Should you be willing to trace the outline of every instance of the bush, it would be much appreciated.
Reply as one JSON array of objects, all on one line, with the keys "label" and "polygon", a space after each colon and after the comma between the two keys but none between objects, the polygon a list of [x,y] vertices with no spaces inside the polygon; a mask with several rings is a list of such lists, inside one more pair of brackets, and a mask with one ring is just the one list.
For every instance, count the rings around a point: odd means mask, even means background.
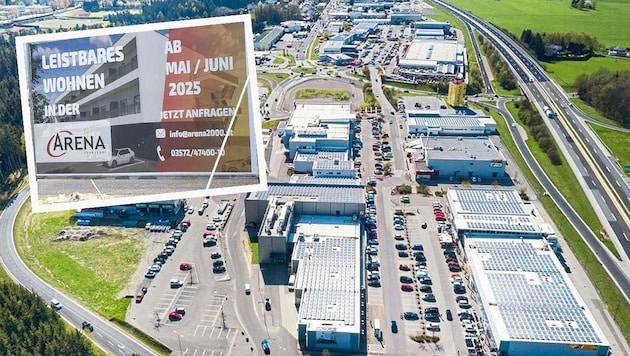
[{"label": "bush", "polygon": [[399,185],[396,189],[399,194],[403,195],[412,193],[412,187],[409,185]]}]

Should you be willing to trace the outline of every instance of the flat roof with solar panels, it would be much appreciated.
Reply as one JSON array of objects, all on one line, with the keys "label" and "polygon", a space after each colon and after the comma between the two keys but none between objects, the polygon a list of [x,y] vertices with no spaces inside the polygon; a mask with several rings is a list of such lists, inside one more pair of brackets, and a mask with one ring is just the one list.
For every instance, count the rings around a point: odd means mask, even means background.
[{"label": "flat roof with solar panels", "polygon": [[501,234],[514,237],[538,238],[554,233],[549,224],[545,223],[535,206],[529,202],[523,201],[516,190],[498,189],[475,189],[453,188],[448,190],[447,197],[449,211],[451,215],[453,224],[460,236],[472,236]]},{"label": "flat roof with solar panels", "polygon": [[360,224],[358,220],[345,216],[329,216],[303,215],[298,217],[293,232],[297,237],[292,256],[292,264],[297,270],[295,282],[296,298],[299,298],[298,324],[304,329],[300,333],[315,333],[319,343],[336,341],[340,343],[348,338],[342,334],[360,335],[360,317]]},{"label": "flat roof with solar panels", "polygon": [[561,264],[555,254],[542,239],[517,239],[502,237],[500,238],[467,238],[464,247],[474,279],[475,288],[478,293],[489,331],[492,336],[499,353],[525,355],[606,355],[609,348],[608,341],[574,286],[564,271]]}]

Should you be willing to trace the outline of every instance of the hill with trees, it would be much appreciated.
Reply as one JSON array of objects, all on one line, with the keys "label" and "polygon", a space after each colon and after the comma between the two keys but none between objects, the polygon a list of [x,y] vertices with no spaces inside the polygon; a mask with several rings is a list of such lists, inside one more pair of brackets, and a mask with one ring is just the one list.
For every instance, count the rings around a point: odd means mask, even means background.
[{"label": "hill with trees", "polygon": [[577,77],[575,84],[578,95],[581,99],[601,112],[607,117],[615,121],[625,127],[630,127],[630,72],[626,71],[620,72],[612,72],[604,68],[590,75],[584,74]]},{"label": "hill with trees", "polygon": [[0,307],[3,311],[0,315],[0,354],[5,355],[83,355],[87,356],[95,354],[90,343],[78,330],[69,329],[67,325],[53,309],[49,308],[39,296],[16,284],[4,282],[0,282]]}]

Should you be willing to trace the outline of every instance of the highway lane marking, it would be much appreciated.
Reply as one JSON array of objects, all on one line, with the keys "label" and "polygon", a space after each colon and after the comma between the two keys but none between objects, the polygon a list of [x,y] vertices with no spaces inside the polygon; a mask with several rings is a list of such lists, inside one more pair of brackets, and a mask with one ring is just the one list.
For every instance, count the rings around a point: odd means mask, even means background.
[{"label": "highway lane marking", "polygon": [[630,243],[630,241],[625,233],[622,233],[622,234],[626,240],[627,241],[629,241]]}]

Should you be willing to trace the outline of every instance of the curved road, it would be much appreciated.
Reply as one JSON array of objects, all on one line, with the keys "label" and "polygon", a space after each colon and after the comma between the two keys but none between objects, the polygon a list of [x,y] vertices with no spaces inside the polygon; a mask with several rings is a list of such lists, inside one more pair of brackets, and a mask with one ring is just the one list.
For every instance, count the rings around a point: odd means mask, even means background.
[{"label": "curved road", "polygon": [[58,312],[68,323],[80,330],[82,321],[86,320],[92,323],[94,327],[92,340],[102,349],[106,352],[113,355],[130,355],[134,353],[141,355],[156,355],[156,353],[114,325],[88,310],[69,297],[56,290],[33,273],[22,261],[17,252],[13,237],[14,222],[20,209],[30,194],[30,190],[26,188],[16,195],[0,216],[0,231],[6,232],[0,240],[0,261],[9,275],[13,280],[39,295],[47,302],[53,299],[59,300],[64,307]]}]

